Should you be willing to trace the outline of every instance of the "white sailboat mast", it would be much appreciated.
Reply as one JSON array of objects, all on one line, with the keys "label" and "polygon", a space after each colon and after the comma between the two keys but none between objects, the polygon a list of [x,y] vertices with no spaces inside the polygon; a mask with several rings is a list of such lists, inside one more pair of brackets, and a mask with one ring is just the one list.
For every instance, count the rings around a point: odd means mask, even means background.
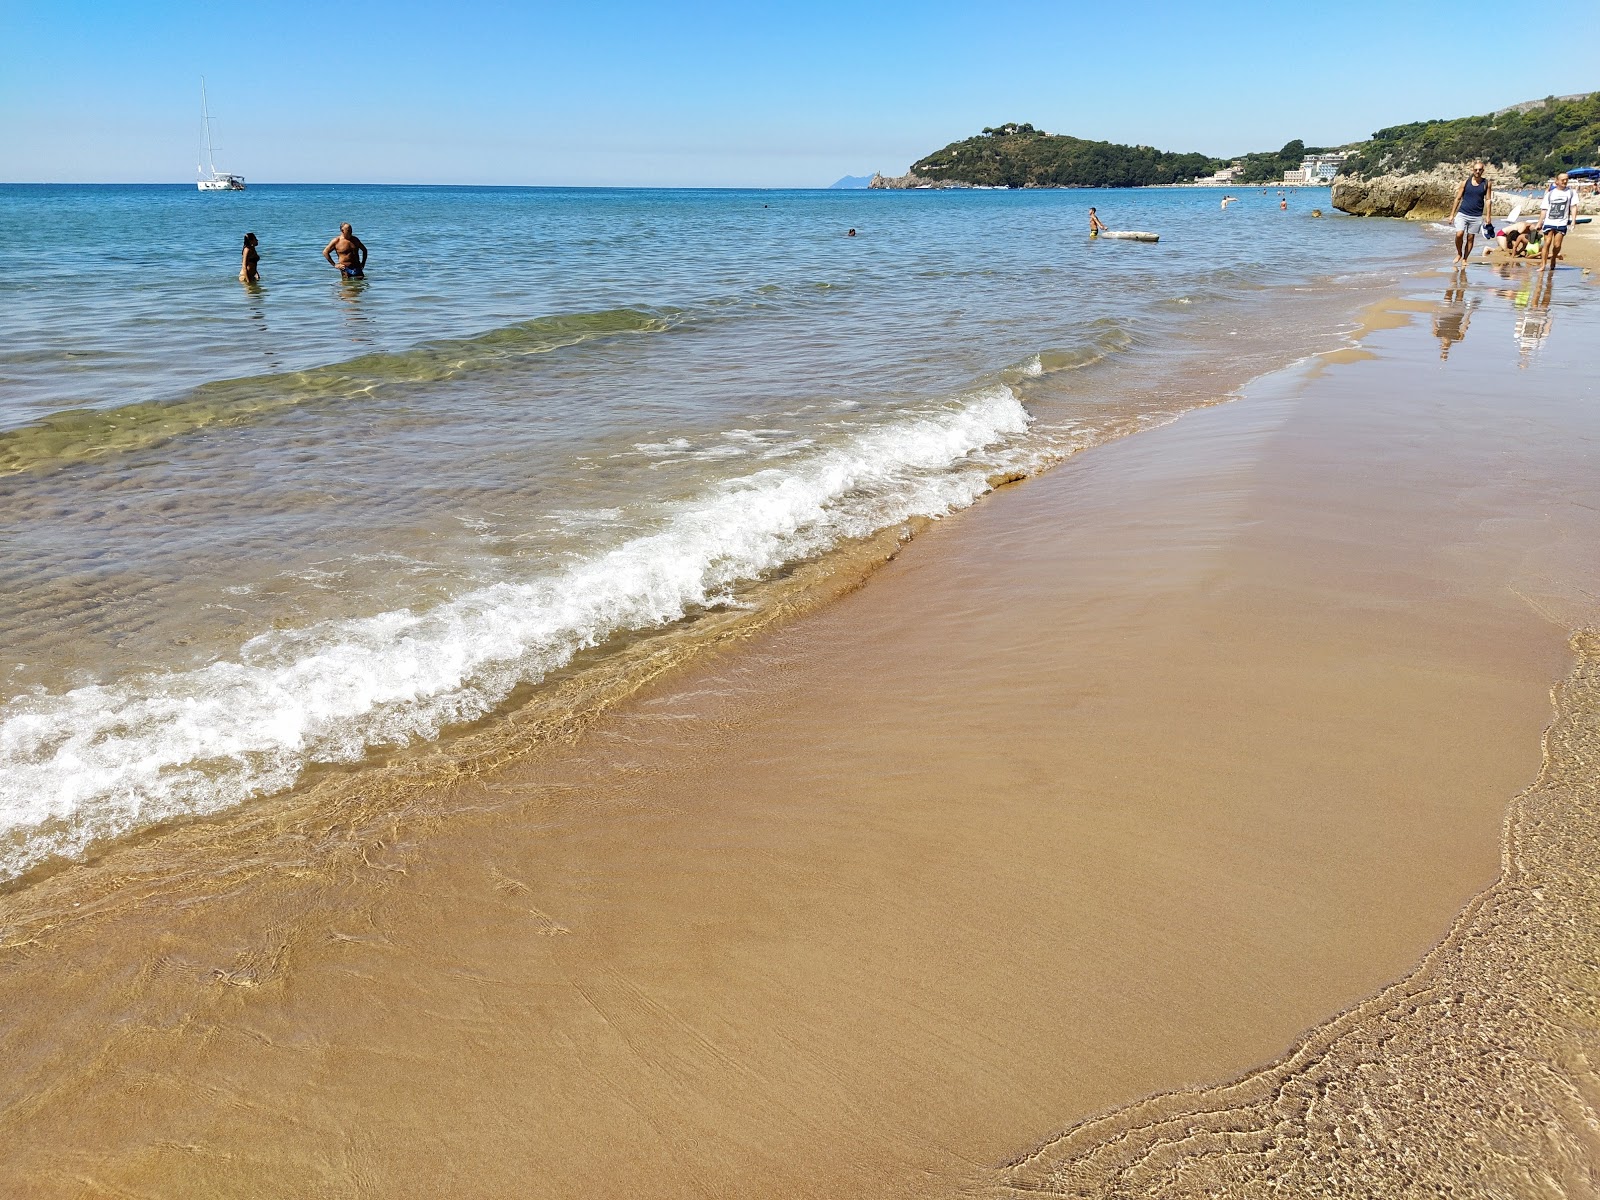
[{"label": "white sailboat mast", "polygon": [[202,89],[202,103],[203,127],[206,155],[205,169],[197,166],[197,170],[209,169],[210,174],[213,178],[217,174],[214,162],[214,152],[212,144],[212,134],[209,116],[205,80],[203,75],[201,79]]}]

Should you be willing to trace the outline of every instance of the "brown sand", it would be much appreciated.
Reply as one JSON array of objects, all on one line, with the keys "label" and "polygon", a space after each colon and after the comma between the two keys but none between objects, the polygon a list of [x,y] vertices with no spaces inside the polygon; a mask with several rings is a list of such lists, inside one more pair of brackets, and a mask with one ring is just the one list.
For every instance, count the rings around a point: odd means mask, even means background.
[{"label": "brown sand", "polygon": [[[1055,1128],[1156,1091],[1230,1077],[1282,1054],[1303,1031],[1405,974],[1499,870],[1506,803],[1538,774],[1550,683],[1568,669],[1567,629],[1594,616],[1596,514],[1591,411],[1542,392],[1549,375],[1518,370],[1512,339],[1480,333],[1510,308],[1479,313],[1446,367],[1421,321],[1373,335],[1364,355],[1260,387],[1248,399],[1097,450],[931,530],[852,597],[658,684],[563,753],[512,766],[447,798],[465,815],[372,844],[354,870],[303,863],[241,884],[151,883],[135,905],[94,891],[117,857],[83,873],[92,910],[4,936],[0,1193],[36,1196],[893,1196],[1054,1185],[1097,1136],[995,1173]],[[1546,350],[1593,333],[1584,315],[1559,313]]]}]

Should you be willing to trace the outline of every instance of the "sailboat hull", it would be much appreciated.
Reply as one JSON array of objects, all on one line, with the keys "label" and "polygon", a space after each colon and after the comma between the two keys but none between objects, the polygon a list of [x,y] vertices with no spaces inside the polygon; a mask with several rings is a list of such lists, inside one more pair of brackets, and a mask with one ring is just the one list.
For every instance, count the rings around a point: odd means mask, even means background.
[{"label": "sailboat hull", "polygon": [[204,76],[201,80],[202,102],[202,135],[204,159],[202,164],[197,165],[197,188],[201,191],[243,191],[246,187],[244,177],[218,170],[215,166],[211,122],[206,94]]}]

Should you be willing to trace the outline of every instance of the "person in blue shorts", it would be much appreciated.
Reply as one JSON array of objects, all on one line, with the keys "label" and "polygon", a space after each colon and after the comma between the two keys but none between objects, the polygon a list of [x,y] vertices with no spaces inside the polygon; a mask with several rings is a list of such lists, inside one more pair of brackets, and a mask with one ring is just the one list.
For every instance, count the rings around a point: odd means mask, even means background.
[{"label": "person in blue shorts", "polygon": [[322,253],[326,261],[339,269],[343,277],[349,279],[363,278],[369,250],[354,234],[352,227],[348,222],[340,225],[340,234],[326,245]]},{"label": "person in blue shorts", "polygon": [[1541,268],[1553,265],[1560,258],[1562,244],[1565,235],[1576,217],[1577,197],[1575,190],[1570,187],[1568,173],[1562,172],[1558,176],[1553,187],[1547,191],[1541,203],[1544,213],[1542,230],[1544,235],[1540,260]]}]

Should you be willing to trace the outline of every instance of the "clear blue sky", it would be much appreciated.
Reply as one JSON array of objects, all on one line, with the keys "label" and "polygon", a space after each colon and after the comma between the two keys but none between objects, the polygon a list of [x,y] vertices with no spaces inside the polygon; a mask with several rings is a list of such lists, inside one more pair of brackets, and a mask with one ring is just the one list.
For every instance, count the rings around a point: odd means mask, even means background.
[{"label": "clear blue sky", "polygon": [[198,76],[207,75],[222,150],[218,165],[259,182],[438,182],[601,185],[820,186],[846,174],[901,171],[925,152],[1009,119],[1079,136],[1222,154],[1278,147],[1291,138],[1338,144],[1400,121],[1483,112],[1525,99],[1600,88],[1592,51],[1600,42],[1600,5],[1556,5],[1567,18],[1549,57],[1493,30],[1513,10],[1500,3],[1190,3],[1094,4],[897,0],[875,3],[493,3],[486,0],[232,3],[183,0],[0,0],[0,181],[190,181],[198,135]]}]

